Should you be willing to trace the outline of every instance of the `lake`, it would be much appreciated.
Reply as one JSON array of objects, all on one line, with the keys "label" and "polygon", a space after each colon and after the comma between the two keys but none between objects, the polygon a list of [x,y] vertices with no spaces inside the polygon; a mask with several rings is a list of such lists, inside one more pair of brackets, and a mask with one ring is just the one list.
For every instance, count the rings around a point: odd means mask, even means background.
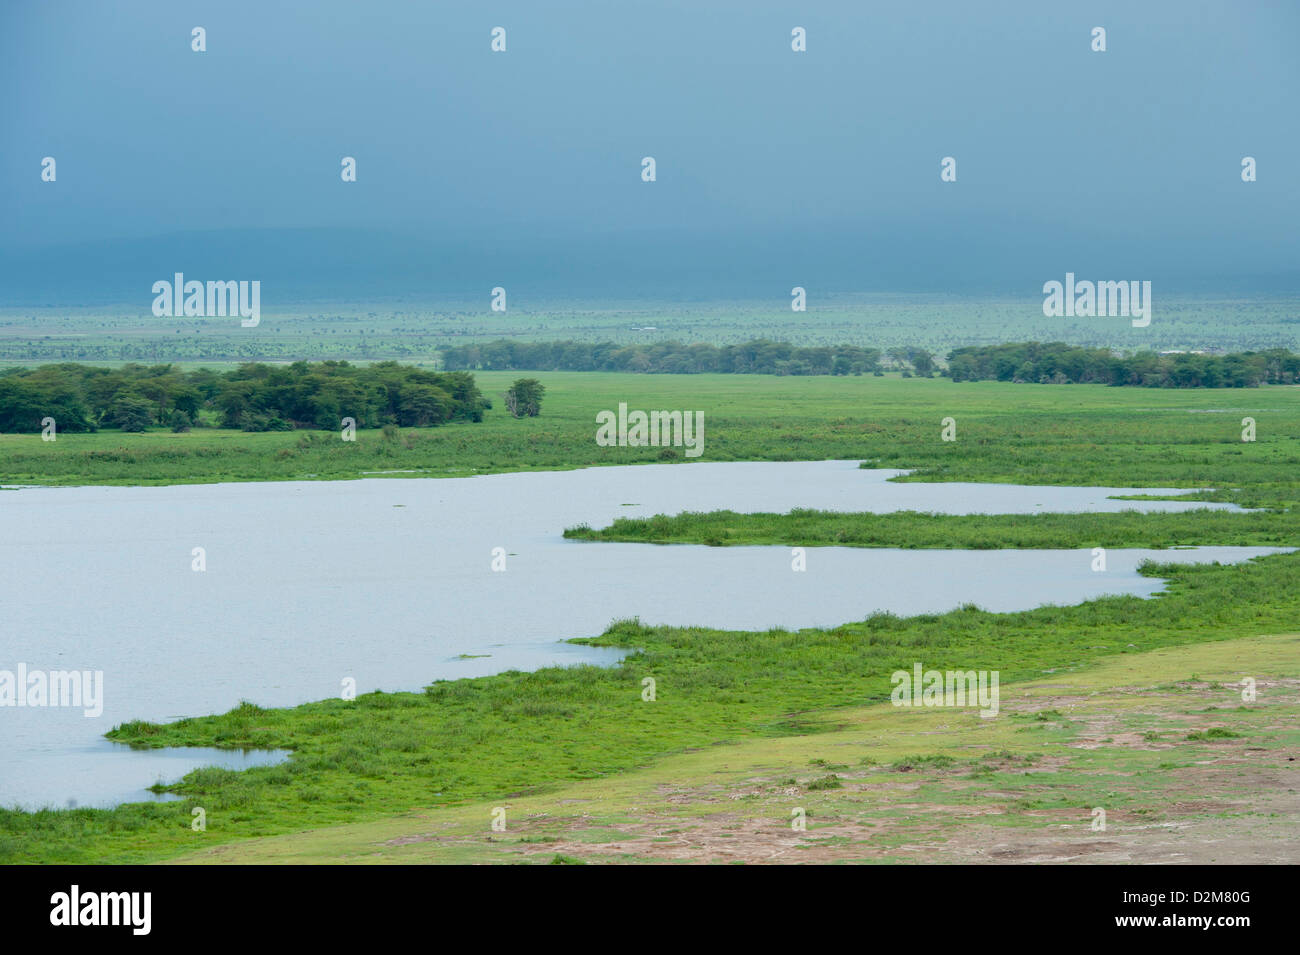
[{"label": "lake", "polygon": [[[1143,558],[1237,561],[1286,549],[1211,547],[1172,551],[1109,549],[1107,572],[1093,573],[1090,550],[981,551],[808,548],[806,573],[792,572],[789,547],[670,546],[565,541],[561,531],[580,522],[603,527],[618,517],[719,509],[784,512],[798,506],[843,511],[919,510],[950,514],[1162,510],[1231,506],[1194,502],[1109,500],[1115,494],[1171,493],[1166,489],[888,483],[900,470],[860,470],[855,461],[651,465],[439,479],[380,478],[345,482],[257,483],[160,487],[27,488],[0,493],[0,670],[103,670],[103,715],[87,719],[80,709],[0,707],[0,806],[102,806],[151,797],[145,786],[177,779],[198,765],[245,766],[281,758],[281,754],[175,750],[135,752],[101,738],[112,725],[131,719],[167,720],[228,710],[244,699],[272,708],[339,695],[344,679],[355,679],[357,692],[418,690],[431,681],[576,662],[615,663],[620,652],[564,644],[566,638],[597,635],[615,618],[751,630],[837,625],[880,611],[908,614],[940,612],[971,602],[994,612],[1079,602],[1105,594],[1151,595],[1163,584],[1135,573]],[[492,571],[494,547],[506,553],[504,573]],[[192,570],[194,548],[204,548],[206,571]]]}]

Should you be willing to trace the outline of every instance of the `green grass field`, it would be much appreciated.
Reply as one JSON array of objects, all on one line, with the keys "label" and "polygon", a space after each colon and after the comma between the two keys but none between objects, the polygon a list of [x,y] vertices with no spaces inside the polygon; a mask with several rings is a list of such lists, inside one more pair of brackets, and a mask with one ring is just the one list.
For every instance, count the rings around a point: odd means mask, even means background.
[{"label": "green grass field", "polygon": [[[295,754],[284,764],[238,772],[200,769],[173,788],[181,802],[31,813],[0,811],[0,862],[166,861],[210,847],[247,845],[260,862],[331,853],[341,825],[391,832],[414,817],[445,819],[450,832],[488,806],[524,800],[533,813],[571,814],[559,804],[581,786],[616,787],[671,770],[689,805],[705,814],[706,765],[694,781],[680,774],[691,752],[727,753],[780,744],[783,777],[802,764],[796,791],[836,774],[827,741],[860,717],[859,708],[888,699],[889,673],[923,659],[928,668],[999,669],[1005,691],[1162,648],[1194,648],[1294,631],[1300,612],[1300,554],[1283,554],[1235,566],[1148,566],[1144,572],[1172,580],[1158,599],[1112,598],[1009,615],[967,609],[906,619],[884,615],[826,630],[754,633],[617,624],[596,642],[634,650],[618,667],[556,668],[435,684],[425,693],[371,694],[274,711],[253,706],[163,725],[131,723],[114,730],[113,738],[139,746],[200,745],[290,748]],[[1245,391],[1154,391],[1083,386],[960,384],[938,379],[552,374],[541,418],[513,420],[497,405],[481,425],[458,425],[391,439],[367,432],[352,446],[331,435],[217,432],[69,435],[44,444],[37,435],[0,437],[0,481],[11,484],[141,484],[233,480],[356,479],[366,471],[400,469],[426,476],[659,461],[659,449],[602,448],[594,443],[595,413],[626,401],[632,408],[702,410],[707,420],[704,461],[848,458],[917,471],[910,479],[1219,489],[1206,496],[1275,509],[1248,514],[1039,516],[1029,519],[722,514],[642,523],[620,539],[873,545],[897,535],[893,546],[1082,546],[1103,538],[1106,543],[1298,543],[1287,509],[1298,497],[1296,444],[1300,390],[1280,387]],[[899,723],[894,716],[890,765],[906,756],[939,771],[952,750],[918,723]],[[1181,772],[1216,745],[1167,734],[1170,753],[1142,764],[1144,773]],[[998,737],[962,745],[960,759],[1031,751],[1001,738],[1020,724],[999,721]],[[1121,809],[1133,817],[1162,806],[1164,788],[1125,790]],[[1268,724],[1242,724],[1242,733],[1275,755],[1295,741]],[[1076,814],[1097,796],[1081,781],[1088,765],[1074,765],[1062,797]],[[538,857],[577,856],[584,836],[538,828],[535,837],[565,847]],[[1091,757],[1095,769],[1118,774],[1140,757],[1104,747]],[[502,845],[456,844],[445,858],[495,861]],[[812,789],[826,813],[848,811],[835,783]],[[869,766],[841,784],[869,801]],[[499,394],[514,374],[479,375],[484,393]],[[1295,670],[1267,657],[1258,671],[1294,681]],[[636,803],[618,803],[598,829],[617,842],[615,816]],[[1258,441],[1240,441],[1243,416],[1257,421]],[[940,420],[957,421],[957,441],[940,441]],[[195,806],[207,811],[207,832],[189,828]],[[656,679],[658,700],[642,702],[641,680]],[[1065,728],[1031,742],[1069,745]],[[833,836],[809,826],[806,847]],[[1296,708],[1273,711],[1294,722]]]},{"label": "green grass field", "polygon": [[[652,376],[604,373],[539,373],[547,391],[540,418],[513,419],[498,399],[518,373],[478,373],[481,390],[496,401],[483,423],[404,431],[399,440],[386,440],[377,432],[358,432],[356,443],[343,442],[337,432],[245,433],[204,428],[180,435],[160,430],[138,435],[120,433],[66,434],[46,443],[37,435],[0,435],[0,484],[155,484],[271,480],[356,479],[376,471],[404,471],[413,476],[445,477],[513,470],[672,461],[658,448],[601,447],[595,443],[596,413],[626,402],[631,409],[703,411],[706,431],[702,461],[862,459],[875,467],[918,468],[912,480],[991,481],[1015,483],[1220,488],[1211,498],[1252,505],[1296,500],[1291,490],[1300,459],[1300,389],[1286,386],[1239,390],[1120,389],[1085,385],[1028,385],[890,377]],[[957,441],[940,441],[941,419],[951,416],[957,423]],[[1257,441],[1241,442],[1241,419],[1248,416],[1257,421]]]}]

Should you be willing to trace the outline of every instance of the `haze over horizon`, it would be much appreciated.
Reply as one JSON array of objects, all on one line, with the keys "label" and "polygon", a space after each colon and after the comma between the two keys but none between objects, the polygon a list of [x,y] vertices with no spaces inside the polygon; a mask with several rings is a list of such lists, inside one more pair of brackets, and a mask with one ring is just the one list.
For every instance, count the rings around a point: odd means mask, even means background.
[{"label": "haze over horizon", "polygon": [[[1300,7],[1278,3],[1142,4],[934,3],[887,10],[829,1],[810,11],[789,3],[610,5],[585,0],[456,8],[318,3],[311,17],[246,1],[209,7],[146,2],[120,6],[60,1],[0,8],[0,304],[151,301],[150,284],[181,270],[190,278],[260,279],[266,301],[486,294],[496,284],[540,296],[787,298],[793,284],[817,293],[864,291],[994,292],[1032,297],[1068,270],[1092,279],[1151,279],[1162,289],[1267,293],[1300,291],[1300,187],[1291,169],[1300,146],[1292,105],[1300,80]],[[957,159],[957,182],[940,182],[940,159]],[[1258,182],[1241,181],[1242,156],[1258,160]],[[357,182],[340,181],[340,159],[356,157]],[[657,181],[641,181],[641,157],[655,156]],[[1089,48],[1093,26],[1107,29],[1106,53]],[[807,52],[791,51],[792,27],[807,29]],[[492,53],[490,31],[507,29],[507,51]],[[207,30],[207,51],[191,51],[192,27]],[[44,156],[57,159],[57,181],[41,181]]]}]

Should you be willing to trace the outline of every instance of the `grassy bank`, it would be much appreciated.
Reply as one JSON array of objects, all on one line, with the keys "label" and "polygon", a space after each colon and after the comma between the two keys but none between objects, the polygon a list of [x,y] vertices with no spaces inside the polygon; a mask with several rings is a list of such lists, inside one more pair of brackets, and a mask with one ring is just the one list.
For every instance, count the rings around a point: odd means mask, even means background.
[{"label": "grassy bank", "polygon": [[[567,784],[552,792],[421,809],[389,818],[199,849],[175,861],[200,864],[459,863],[489,864],[620,863],[1160,863],[1295,863],[1294,800],[1300,769],[1293,756],[1300,741],[1300,635],[1244,638],[1114,655],[1086,667],[1015,685],[997,720],[981,719],[972,709],[905,709],[883,704],[838,709],[827,714],[833,725],[810,735],[760,738],[673,754],[648,769]],[[1242,706],[1241,689],[1246,676],[1264,688],[1254,703]],[[504,810],[505,831],[493,831],[489,821]],[[1105,810],[1105,830],[1093,830],[1096,808]],[[791,825],[801,811],[807,828]]]}]

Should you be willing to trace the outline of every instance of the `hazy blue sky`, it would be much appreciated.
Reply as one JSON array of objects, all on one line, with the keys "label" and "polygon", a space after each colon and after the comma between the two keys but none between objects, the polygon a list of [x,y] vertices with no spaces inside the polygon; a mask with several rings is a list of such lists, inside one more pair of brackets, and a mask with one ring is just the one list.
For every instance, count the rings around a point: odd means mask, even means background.
[{"label": "hazy blue sky", "polygon": [[[605,290],[670,297],[686,292],[763,295],[798,284],[834,290],[996,288],[1037,294],[1042,282],[1071,270],[1101,278],[1272,284],[1300,272],[1300,4],[1291,2],[810,2],[627,0],[225,2],[5,0],[0,5],[0,264],[0,302],[75,288],[93,300],[184,269],[197,278],[256,278],[300,291],[319,279],[360,298],[404,289],[433,294],[511,283],[578,295]],[[341,157],[357,158],[358,183],[340,181]],[[940,182],[941,157],[957,158],[958,182]],[[506,27],[508,52],[490,52],[490,29]],[[207,28],[207,53],[190,51],[191,27]],[[1258,182],[1241,182],[1241,158],[1258,159]],[[641,182],[641,157],[656,157],[658,181]],[[807,53],[791,52],[792,27],[807,28]],[[1090,50],[1092,27],[1107,28],[1107,53]],[[57,182],[40,181],[43,156],[57,159]]]}]

